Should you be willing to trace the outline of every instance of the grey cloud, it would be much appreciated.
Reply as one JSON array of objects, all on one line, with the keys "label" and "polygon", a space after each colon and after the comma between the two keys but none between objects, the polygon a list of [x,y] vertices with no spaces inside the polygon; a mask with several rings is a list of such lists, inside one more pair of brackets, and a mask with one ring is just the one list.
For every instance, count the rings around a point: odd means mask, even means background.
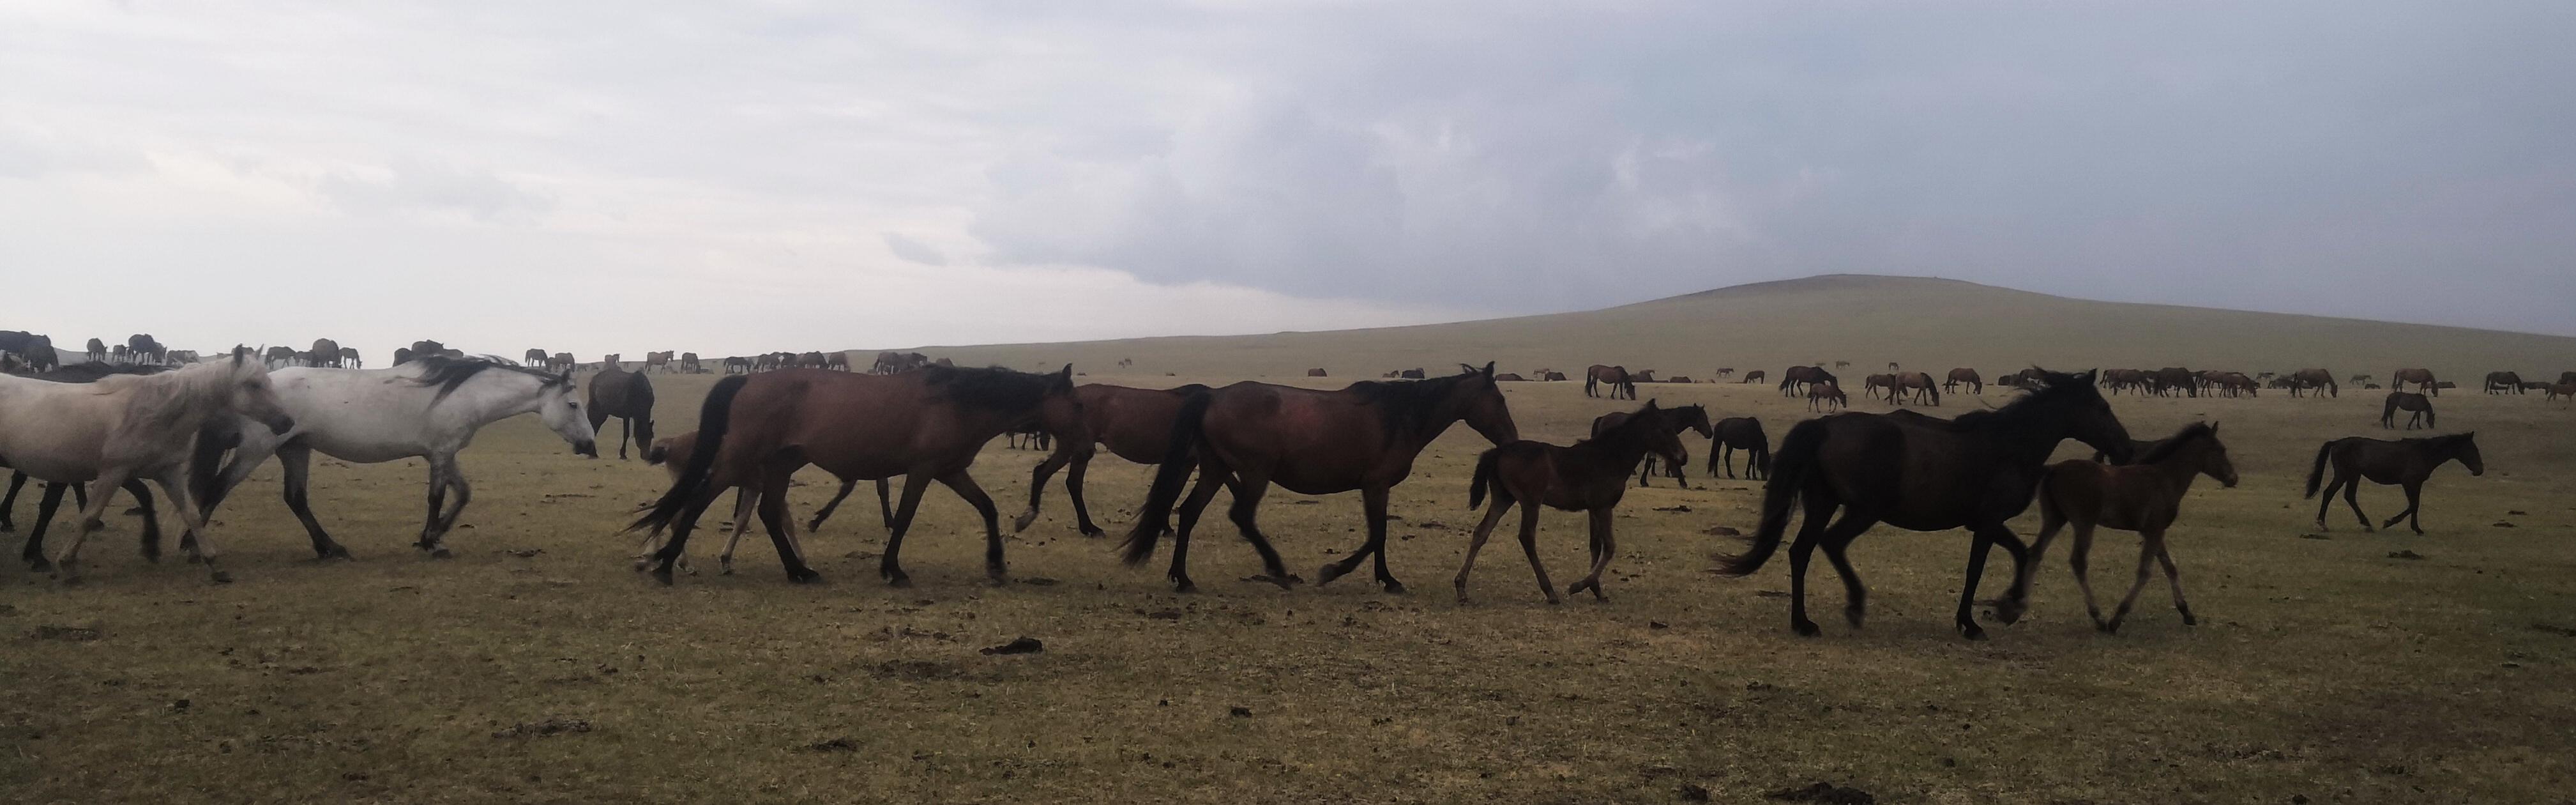
[{"label": "grey cloud", "polygon": [[948,264],[947,259],[936,249],[924,243],[894,232],[885,232],[882,237],[889,251],[898,257],[918,263],[934,266],[944,266]]},{"label": "grey cloud", "polygon": [[373,174],[344,169],[332,172],[316,182],[317,191],[351,212],[378,213],[393,211],[456,211],[487,222],[546,210],[552,202],[490,172],[426,163],[412,163]]}]

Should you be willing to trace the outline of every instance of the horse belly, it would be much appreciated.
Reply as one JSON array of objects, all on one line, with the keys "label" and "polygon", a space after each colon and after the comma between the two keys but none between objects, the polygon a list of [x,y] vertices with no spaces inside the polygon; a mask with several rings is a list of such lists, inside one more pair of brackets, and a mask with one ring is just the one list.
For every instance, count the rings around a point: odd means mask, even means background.
[{"label": "horse belly", "polygon": [[313,430],[298,434],[294,437],[310,448],[333,458],[352,463],[371,464],[421,456],[424,451],[416,442],[354,436],[329,430]]}]

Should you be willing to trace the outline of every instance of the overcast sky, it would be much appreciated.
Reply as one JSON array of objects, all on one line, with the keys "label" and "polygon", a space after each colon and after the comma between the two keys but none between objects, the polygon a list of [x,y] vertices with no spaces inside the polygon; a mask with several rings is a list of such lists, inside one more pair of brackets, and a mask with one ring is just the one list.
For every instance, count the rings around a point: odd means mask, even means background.
[{"label": "overcast sky", "polygon": [[146,330],[179,347],[305,342],[326,334],[372,353],[427,336],[479,351],[753,351],[1333,328],[1591,308],[1751,281],[1835,272],[1936,275],[2091,298],[2182,303],[2576,334],[2576,2],[2171,2],[2134,3],[876,2],[124,3],[0,1],[0,328],[49,332],[65,345]]}]

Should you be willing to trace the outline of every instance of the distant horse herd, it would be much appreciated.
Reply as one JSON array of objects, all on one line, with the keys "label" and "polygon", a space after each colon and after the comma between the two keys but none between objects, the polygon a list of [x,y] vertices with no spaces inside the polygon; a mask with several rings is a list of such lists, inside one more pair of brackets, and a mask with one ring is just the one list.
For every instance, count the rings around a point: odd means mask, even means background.
[{"label": "distant horse herd", "polygon": [[[1049,452],[1032,473],[1027,507],[1011,521],[1015,533],[1035,523],[1049,478],[1063,470],[1080,534],[1104,537],[1085,500],[1085,471],[1098,449],[1156,469],[1118,552],[1127,564],[1146,563],[1170,537],[1169,583],[1188,593],[1190,536],[1218,491],[1232,496],[1226,517],[1259,558],[1261,582],[1299,584],[1258,524],[1259,506],[1273,486],[1308,496],[1359,491],[1366,536],[1356,550],[1314,571],[1319,586],[1369,565],[1380,588],[1405,591],[1387,567],[1389,499],[1431,441],[1461,422],[1488,441],[1468,483],[1468,506],[1485,508],[1452,586],[1463,601],[1477,552],[1515,507],[1518,537],[1546,600],[1561,600],[1535,550],[1539,506],[1587,513],[1591,563],[1562,593],[1607,598],[1603,577],[1617,551],[1614,514],[1632,474],[1645,486],[1658,469],[1685,485],[1683,432],[1711,440],[1707,472],[1735,477],[1734,451],[1746,451],[1744,476],[1763,482],[1760,521],[1742,553],[1720,559],[1721,575],[1749,575],[1788,543],[1791,629],[1819,633],[1806,611],[1806,569],[1819,548],[1845,584],[1847,621],[1862,623],[1867,593],[1845,553],[1851,541],[1881,523],[1912,531],[1968,530],[1973,538],[1954,624],[1968,638],[1984,635],[1972,612],[1988,552],[2001,547],[2016,569],[1992,613],[2005,624],[2021,618],[2038,559],[2061,529],[2073,528],[2071,561],[2098,629],[2117,631],[2156,567],[2167,577],[2184,622],[2195,623],[2164,538],[2194,477],[2237,483],[2215,423],[2194,424],[2162,440],[2133,440],[2109,405],[2112,394],[2250,396],[2265,387],[2340,396],[2336,377],[2320,368],[2258,375],[2181,369],[1995,373],[1997,384],[2020,390],[2007,404],[1944,419],[1909,410],[1834,413],[1797,422],[1773,448],[1759,420],[1657,403],[1605,413],[1571,446],[1520,439],[1493,363],[1435,376],[1417,368],[1331,390],[1249,381],[1218,387],[1136,388],[1076,381],[1070,364],[1050,372],[960,367],[916,353],[884,353],[863,373],[838,352],[728,357],[691,433],[655,438],[650,373],[704,371],[695,353],[653,352],[634,370],[611,354],[578,390],[570,355],[529,349],[524,364],[415,341],[386,369],[366,369],[329,338],[304,351],[237,348],[214,360],[182,361],[143,334],[87,363],[62,367],[44,337],[0,332],[13,371],[0,378],[0,466],[46,487],[22,558],[68,584],[81,580],[79,552],[118,490],[134,494],[144,516],[143,555],[161,551],[150,481],[183,524],[180,548],[226,582],[207,524],[226,495],[272,456],[282,468],[284,500],[324,560],[350,555],[324,528],[307,502],[313,452],[353,464],[421,457],[429,462],[428,515],[413,545],[436,558],[472,493],[455,455],[485,423],[534,412],[578,454],[597,458],[596,436],[610,417],[623,420],[618,452],[666,466],[671,484],[627,529],[647,534],[636,566],[670,585],[705,509],[730,490],[736,543],[758,518],[791,581],[817,580],[785,500],[794,473],[810,464],[843,482],[803,530],[815,531],[862,479],[876,482],[887,538],[878,573],[891,585],[909,584],[900,549],[929,485],[947,486],[983,519],[987,576],[1008,580],[999,508],[968,471],[987,442],[1006,434]],[[2320,529],[2338,492],[2365,527],[2420,526],[2420,490],[2435,468],[2452,461],[2484,474],[2473,432],[2402,440],[2338,438],[2319,447],[2306,486]],[[2132,588],[2106,618],[2084,575],[2093,530],[2103,527],[2138,532],[2145,541]],[[1963,368],[1935,376],[1893,365],[1864,379],[1866,395],[1897,405],[1940,405],[1944,393],[1981,393],[1986,375]],[[2444,386],[2424,369],[2402,369],[2380,422],[2435,427],[2430,401]],[[1834,373],[1812,363],[1784,370],[1778,388],[1820,410],[1850,405]],[[1654,373],[1598,364],[1585,371],[1586,395],[1632,400]],[[2407,508],[2375,525],[2354,499],[2362,480],[2402,487]],[[80,500],[78,533],[49,557],[43,533],[67,490]],[[2005,525],[2037,502],[2043,529],[2028,546]],[[2100,461],[2046,461],[2068,438],[2096,448]],[[2497,395],[2539,386],[2499,371],[2484,386]],[[2552,399],[2576,396],[2576,371],[2541,389]]]}]

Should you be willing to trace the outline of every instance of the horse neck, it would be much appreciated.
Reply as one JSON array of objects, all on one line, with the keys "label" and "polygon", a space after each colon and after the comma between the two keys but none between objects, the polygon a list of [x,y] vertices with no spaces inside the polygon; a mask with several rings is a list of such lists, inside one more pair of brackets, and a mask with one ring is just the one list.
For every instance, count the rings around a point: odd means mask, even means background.
[{"label": "horse neck", "polygon": [[2201,469],[2203,454],[2209,447],[2196,441],[2194,444],[2181,447],[2154,464],[2147,465],[2163,483],[2165,487],[2177,496],[2186,491],[2202,473]]},{"label": "horse neck", "polygon": [[1651,435],[1632,420],[1605,431],[1598,437],[1580,441],[1568,449],[1586,457],[1623,468],[1631,468],[1652,450]]},{"label": "horse neck", "polygon": [[544,382],[532,376],[490,368],[467,382],[436,407],[454,406],[465,411],[473,421],[478,424],[540,410],[549,387]]}]

